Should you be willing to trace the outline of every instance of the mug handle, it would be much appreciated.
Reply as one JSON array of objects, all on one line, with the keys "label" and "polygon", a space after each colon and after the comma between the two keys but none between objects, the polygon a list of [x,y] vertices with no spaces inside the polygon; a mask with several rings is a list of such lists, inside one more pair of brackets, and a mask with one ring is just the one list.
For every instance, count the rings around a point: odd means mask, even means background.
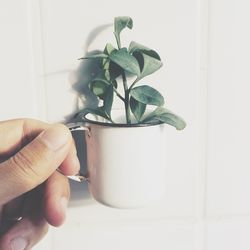
[{"label": "mug handle", "polygon": [[[83,131],[87,131],[89,134],[90,130],[87,126],[82,125],[84,124],[80,122],[76,123],[70,123],[66,124],[66,125],[72,133],[74,131],[79,131],[79,130]],[[89,178],[88,177],[83,175],[84,174],[79,173],[78,175],[72,176],[68,176],[66,177],[74,181],[81,182],[85,181],[89,182]]]},{"label": "mug handle", "polygon": [[80,130],[90,132],[90,129],[86,126],[83,125],[83,123],[79,122],[75,123],[70,123],[66,124],[66,125],[72,133],[72,131],[75,131]]}]

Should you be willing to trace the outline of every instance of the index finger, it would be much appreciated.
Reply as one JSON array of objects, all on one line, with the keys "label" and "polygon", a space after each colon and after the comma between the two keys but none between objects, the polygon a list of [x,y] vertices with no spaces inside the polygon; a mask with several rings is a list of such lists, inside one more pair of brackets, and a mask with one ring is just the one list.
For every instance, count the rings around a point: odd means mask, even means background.
[{"label": "index finger", "polygon": [[[25,118],[26,119],[18,119],[3,121],[0,122],[0,162],[3,162],[16,153],[27,144],[30,142],[43,131],[51,127],[51,124],[41,121],[33,119],[29,119]],[[67,156],[63,162],[60,167],[61,171],[66,175],[73,175],[79,172],[80,165],[76,155],[75,145],[72,138],[72,143],[71,148]]]},{"label": "index finger", "polygon": [[50,124],[40,121],[32,119],[16,119],[12,120],[4,121],[0,122],[0,158],[3,157],[7,157],[13,155],[29,142],[32,140],[39,134],[44,130],[51,126]]}]

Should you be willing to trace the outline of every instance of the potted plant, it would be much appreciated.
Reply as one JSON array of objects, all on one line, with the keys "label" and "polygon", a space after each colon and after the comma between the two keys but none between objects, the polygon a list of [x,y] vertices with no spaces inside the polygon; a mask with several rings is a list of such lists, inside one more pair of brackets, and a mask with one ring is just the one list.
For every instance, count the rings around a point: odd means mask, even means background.
[{"label": "potted plant", "polygon": [[[183,119],[164,107],[164,97],[155,88],[143,84],[143,79],[162,67],[162,61],[157,52],[132,40],[128,47],[123,47],[120,35],[125,28],[133,29],[133,20],[127,16],[114,18],[114,32],[117,47],[108,42],[102,53],[80,58],[84,60],[98,60],[100,65],[101,73],[89,82],[89,87],[99,100],[101,104],[95,109],[86,107],[77,114],[78,120],[85,123],[84,128],[86,132],[88,172],[88,177],[90,190],[95,199],[106,205],[122,208],[144,206],[161,197],[164,192],[165,177],[164,172],[166,167],[165,156],[165,146],[166,140],[163,134],[164,124],[168,124],[179,130],[185,129],[186,124]],[[112,107],[115,98],[118,98],[124,107],[123,111],[115,111]]]}]

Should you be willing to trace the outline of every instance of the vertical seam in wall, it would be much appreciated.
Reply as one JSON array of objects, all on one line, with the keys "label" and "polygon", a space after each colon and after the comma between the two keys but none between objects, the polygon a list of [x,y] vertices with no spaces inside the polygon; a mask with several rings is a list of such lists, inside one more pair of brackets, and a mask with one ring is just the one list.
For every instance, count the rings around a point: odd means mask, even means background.
[{"label": "vertical seam in wall", "polygon": [[37,118],[47,120],[48,115],[47,104],[47,92],[45,74],[44,48],[43,31],[42,26],[40,0],[29,0],[30,22],[31,37],[32,55],[32,68],[33,74],[32,79],[34,91],[34,94],[36,98],[37,110]]},{"label": "vertical seam in wall", "polygon": [[208,100],[209,96],[208,95],[209,74],[209,58],[210,52],[209,41],[210,33],[209,35],[210,27],[209,29],[210,21],[210,0],[202,0],[205,1],[206,7],[206,29],[205,34],[206,38],[204,50],[205,50],[205,56],[204,60],[206,64],[205,79],[205,90],[206,94],[205,103],[205,123],[204,130],[205,136],[205,155],[204,159],[205,171],[205,184],[204,211],[204,216],[207,222],[207,202],[208,202],[207,198],[208,178],[207,174],[208,168],[208,107],[209,109]]},{"label": "vertical seam in wall", "polygon": [[208,98],[207,94],[208,76],[208,43],[209,21],[209,0],[197,0],[196,3],[197,12],[196,19],[196,92],[196,145],[197,160],[196,164],[195,199],[195,215],[196,219],[195,232],[195,250],[206,250],[206,214],[207,192],[207,122]]},{"label": "vertical seam in wall", "polygon": [[211,13],[211,9],[210,7],[211,1],[207,0],[204,0],[206,4],[206,45],[205,49],[206,53],[206,59],[205,57],[206,63],[206,91],[206,108],[205,112],[206,116],[205,137],[205,143],[206,141],[205,148],[205,190],[204,211],[205,223],[204,234],[204,238],[205,250],[208,249],[208,245],[207,236],[208,238],[207,230],[207,226],[208,222],[207,218],[208,216],[207,212],[208,194],[208,143],[208,123],[209,101],[208,103],[209,98],[208,94],[209,76],[209,65],[210,45],[210,22],[211,18],[210,17]]},{"label": "vertical seam in wall", "polygon": [[27,2],[26,0],[27,14],[27,26],[29,34],[28,36],[29,38],[29,46],[30,60],[29,64],[30,76],[30,80],[31,96],[27,97],[31,100],[31,105],[29,106],[33,109],[33,113],[32,116],[37,116],[38,114],[38,104],[36,101],[37,91],[37,87],[35,79],[36,77],[35,71],[34,52],[33,40],[32,17],[31,3],[30,0],[28,0]]}]

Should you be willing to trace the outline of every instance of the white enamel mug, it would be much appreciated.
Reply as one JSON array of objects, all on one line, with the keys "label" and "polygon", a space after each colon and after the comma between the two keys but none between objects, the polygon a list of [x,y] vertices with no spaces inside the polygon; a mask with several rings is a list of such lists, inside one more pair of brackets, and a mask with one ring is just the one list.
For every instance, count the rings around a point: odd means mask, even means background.
[{"label": "white enamel mug", "polygon": [[152,205],[161,199],[164,194],[166,189],[165,182],[165,172],[166,164],[165,160],[166,150],[164,132],[164,124],[146,125],[137,125],[115,124],[103,123],[90,120],[83,125],[76,124],[70,130],[82,129],[85,130],[85,138],[87,146],[87,162],[89,189],[94,199],[103,204],[111,207],[122,208],[137,208]]}]

